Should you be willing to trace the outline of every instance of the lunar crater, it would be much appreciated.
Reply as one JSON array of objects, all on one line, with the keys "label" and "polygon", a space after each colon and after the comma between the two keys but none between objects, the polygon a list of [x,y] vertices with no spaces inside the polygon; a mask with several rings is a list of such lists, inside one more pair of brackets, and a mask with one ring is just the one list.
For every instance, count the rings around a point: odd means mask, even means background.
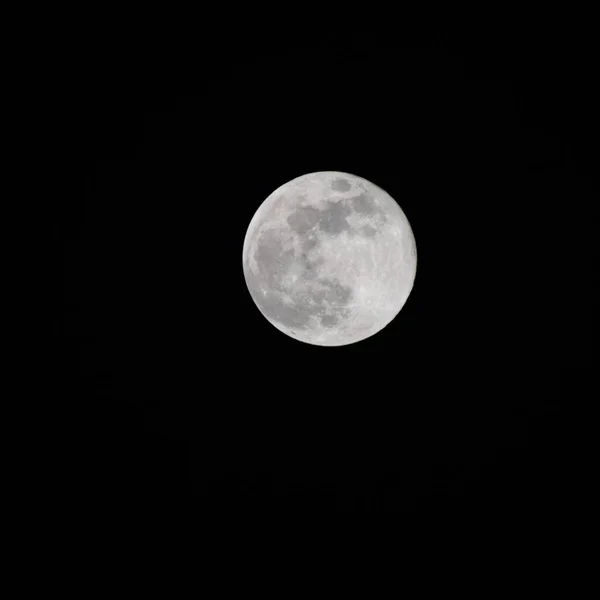
[{"label": "lunar crater", "polygon": [[331,184],[331,188],[335,191],[340,192],[345,192],[349,191],[352,187],[348,180],[340,177],[333,180]]}]

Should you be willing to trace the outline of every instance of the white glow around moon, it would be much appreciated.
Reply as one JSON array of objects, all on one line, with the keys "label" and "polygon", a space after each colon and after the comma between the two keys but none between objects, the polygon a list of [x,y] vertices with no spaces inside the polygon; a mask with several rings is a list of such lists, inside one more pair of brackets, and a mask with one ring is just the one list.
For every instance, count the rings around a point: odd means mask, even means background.
[{"label": "white glow around moon", "polygon": [[391,322],[404,306],[414,283],[417,261],[415,240],[409,222],[397,202],[378,186],[358,176],[340,172],[315,172],[298,177],[276,189],[261,205],[250,222],[243,245],[243,271],[250,295],[265,318],[281,332],[306,343],[324,346],[338,346],[351,344],[372,336]]}]

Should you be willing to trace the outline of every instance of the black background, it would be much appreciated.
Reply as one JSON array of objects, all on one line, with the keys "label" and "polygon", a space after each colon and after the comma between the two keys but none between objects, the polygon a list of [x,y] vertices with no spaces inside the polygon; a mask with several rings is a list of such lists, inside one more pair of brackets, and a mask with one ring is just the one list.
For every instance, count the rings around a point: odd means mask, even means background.
[{"label": "black background", "polygon": [[[436,38],[365,27],[358,35],[329,31],[303,40],[292,32],[245,35],[205,23],[196,28],[117,24],[111,20],[83,49],[71,71],[78,93],[70,96],[80,133],[74,152],[83,165],[84,195],[64,208],[54,234],[61,243],[64,305],[54,329],[66,342],[68,387],[80,405],[74,415],[88,494],[111,514],[171,514],[174,508],[203,512],[369,510],[409,512],[420,510],[538,512],[576,484],[563,402],[591,364],[591,310],[592,168],[593,94],[585,35],[577,47],[553,36],[512,35],[509,39],[487,32]],[[241,266],[242,241],[254,211],[275,188],[304,172],[338,170],[358,174],[384,188],[399,202],[413,226],[418,250],[417,278],[410,299],[396,320],[375,337],[345,348],[323,348],[302,344],[278,332],[260,315],[245,287]]]}]

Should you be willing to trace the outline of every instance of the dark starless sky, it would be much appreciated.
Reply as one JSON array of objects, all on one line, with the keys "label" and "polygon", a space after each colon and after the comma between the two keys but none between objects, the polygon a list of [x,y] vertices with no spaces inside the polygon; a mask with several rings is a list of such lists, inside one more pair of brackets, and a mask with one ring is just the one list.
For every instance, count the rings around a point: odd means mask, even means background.
[{"label": "dark starless sky", "polygon": [[[586,174],[588,156],[580,148],[586,79],[550,46],[546,53],[525,45],[497,48],[483,37],[459,44],[382,41],[373,35],[367,43],[325,43],[263,49],[247,40],[224,48],[215,42],[188,40],[163,45],[131,41],[89,56],[81,96],[81,155],[85,160],[85,198],[67,210],[63,229],[65,265],[65,309],[61,327],[70,346],[74,391],[94,414],[98,477],[105,496],[174,504],[221,506],[379,508],[410,511],[422,505],[480,507],[499,502],[516,507],[555,485],[549,473],[566,472],[555,437],[560,411],[554,394],[561,376],[557,366],[580,366],[590,359],[591,346],[582,315],[586,307],[569,299],[582,286],[585,233],[574,242],[568,232],[584,226],[583,207],[592,193]],[[417,242],[418,266],[414,290],[398,318],[379,334],[359,344],[335,349],[304,345],[281,334],[260,315],[245,288],[241,266],[242,239],[254,211],[275,188],[302,173],[335,169],[360,175],[384,188],[399,202],[411,222]]]}]

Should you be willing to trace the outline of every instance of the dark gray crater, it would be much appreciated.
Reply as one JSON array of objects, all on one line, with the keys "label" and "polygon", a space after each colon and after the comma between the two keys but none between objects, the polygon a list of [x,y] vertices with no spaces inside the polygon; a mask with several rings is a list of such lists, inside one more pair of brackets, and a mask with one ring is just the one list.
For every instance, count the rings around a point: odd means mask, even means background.
[{"label": "dark gray crater", "polygon": [[320,212],[318,209],[309,206],[297,209],[287,218],[287,222],[291,230],[301,235],[303,235],[313,228],[319,220]]},{"label": "dark gray crater", "polygon": [[377,208],[375,203],[372,197],[364,192],[359,195],[351,198],[349,200],[352,207],[357,213],[365,215],[372,215],[377,212]]},{"label": "dark gray crater", "polygon": [[331,184],[331,187],[334,191],[343,193],[347,192],[351,189],[351,185],[346,179],[340,178],[335,178]]},{"label": "dark gray crater", "polygon": [[322,326],[326,328],[330,328],[336,326],[340,321],[339,316],[332,314],[325,314],[320,317],[320,322]]},{"label": "dark gray crater", "polygon": [[338,235],[344,231],[350,231],[351,227],[346,219],[351,213],[353,211],[342,202],[330,202],[329,200],[326,204],[326,208],[320,211],[320,217],[318,222],[318,226],[320,230],[330,235]]},{"label": "dark gray crater", "polygon": [[360,230],[362,235],[366,237],[374,237],[377,233],[377,229],[373,227],[370,225],[365,225]]}]

